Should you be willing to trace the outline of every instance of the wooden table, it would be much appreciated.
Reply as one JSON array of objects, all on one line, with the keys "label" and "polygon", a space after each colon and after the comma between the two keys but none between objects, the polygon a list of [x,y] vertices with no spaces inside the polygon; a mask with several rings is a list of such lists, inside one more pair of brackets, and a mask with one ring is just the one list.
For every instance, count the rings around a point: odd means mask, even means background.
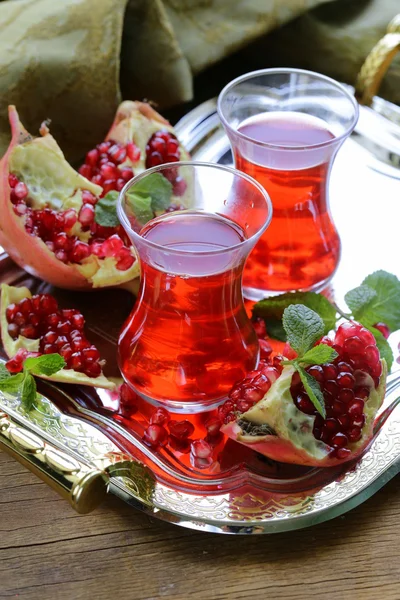
[{"label": "wooden table", "polygon": [[199,533],[158,521],[130,508],[115,497],[110,497],[101,508],[86,516],[75,514],[68,504],[7,455],[0,453],[0,598],[16,598],[32,600],[143,600],[170,598],[176,600],[276,599],[295,600],[326,597],[330,600],[377,600],[399,600],[400,593],[400,477],[393,480],[363,505],[341,517],[309,529],[275,535],[241,537]]}]

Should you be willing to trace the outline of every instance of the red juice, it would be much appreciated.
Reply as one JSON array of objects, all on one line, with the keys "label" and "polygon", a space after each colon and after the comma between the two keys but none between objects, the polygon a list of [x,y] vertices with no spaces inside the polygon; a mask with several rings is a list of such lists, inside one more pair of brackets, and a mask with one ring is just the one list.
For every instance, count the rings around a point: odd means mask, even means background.
[{"label": "red juice", "polygon": [[270,226],[258,242],[246,264],[243,283],[245,288],[274,291],[285,291],[317,287],[331,277],[337,266],[340,255],[340,241],[329,211],[327,183],[333,154],[331,145],[325,145],[336,138],[322,120],[306,114],[293,112],[272,112],[252,117],[241,124],[238,131],[255,141],[273,145],[270,149],[262,145],[251,144],[251,156],[243,156],[237,148],[235,155],[236,167],[256,179],[269,193],[273,206],[273,217]]},{"label": "red juice", "polygon": [[144,396],[154,400],[180,402],[206,401],[225,397],[235,382],[256,366],[259,351],[257,338],[244,309],[241,288],[243,262],[232,248],[245,240],[243,230],[231,220],[224,217],[199,211],[174,212],[157,218],[145,226],[140,233],[142,238],[159,246],[141,252],[141,286],[137,303],[122,332],[120,339],[120,367],[127,381]]}]

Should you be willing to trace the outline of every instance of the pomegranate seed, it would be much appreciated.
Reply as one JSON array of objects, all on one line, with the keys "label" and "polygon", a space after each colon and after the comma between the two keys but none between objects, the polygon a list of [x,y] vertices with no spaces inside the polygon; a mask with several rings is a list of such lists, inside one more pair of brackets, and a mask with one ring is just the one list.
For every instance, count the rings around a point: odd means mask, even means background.
[{"label": "pomegranate seed", "polygon": [[108,162],[100,166],[100,173],[102,177],[106,180],[113,180],[118,178],[119,176],[119,172],[115,165],[111,162]]},{"label": "pomegranate seed", "polygon": [[337,366],[331,363],[326,363],[328,364],[323,365],[322,370],[323,368],[324,378],[326,380],[335,380],[337,376]]},{"label": "pomegranate seed", "polygon": [[382,373],[382,365],[380,361],[373,366],[371,366],[370,371],[373,378],[379,378]]},{"label": "pomegranate seed", "polygon": [[82,371],[83,367],[83,363],[82,356],[80,352],[74,352],[68,361],[67,366],[71,369],[78,371]]},{"label": "pomegranate seed", "polygon": [[324,387],[325,391],[331,394],[335,397],[337,396],[339,388],[338,389],[338,385],[335,380],[327,380],[326,382],[325,380]]},{"label": "pomegranate seed", "polygon": [[68,261],[68,255],[66,251],[64,250],[56,250],[55,253],[55,257],[59,260],[64,263],[67,263]]},{"label": "pomegranate seed", "polygon": [[117,191],[121,191],[125,184],[125,182],[122,178],[118,178],[115,185]]},{"label": "pomegranate seed", "polygon": [[46,315],[51,314],[58,310],[58,303],[54,297],[48,294],[44,294],[40,296],[40,311],[44,314]]},{"label": "pomegranate seed", "polygon": [[64,212],[64,227],[66,231],[68,231],[74,226],[77,221],[77,215],[75,210],[74,209],[70,209]]},{"label": "pomegranate seed", "polygon": [[331,409],[333,414],[338,416],[346,414],[347,408],[346,410],[346,405],[341,402],[337,400],[335,400],[332,404]]},{"label": "pomegranate seed", "polygon": [[85,363],[89,362],[98,361],[100,358],[100,354],[98,350],[95,346],[91,346],[82,350],[82,355],[85,362]]},{"label": "pomegranate seed", "polygon": [[158,152],[152,152],[146,159],[146,168],[157,166],[163,163],[163,159],[162,155]]},{"label": "pomegranate seed", "polygon": [[25,183],[21,182],[18,182],[14,188],[14,193],[16,197],[20,200],[21,200],[25,199],[28,195],[28,189]]},{"label": "pomegranate seed", "polygon": [[120,237],[116,233],[102,243],[102,256],[108,257],[117,256],[119,252],[124,246],[123,242]]},{"label": "pomegranate seed", "polygon": [[102,247],[104,240],[102,239],[96,239],[94,240],[93,240],[90,247],[92,254],[97,255],[95,256],[103,257],[103,254]]},{"label": "pomegranate seed", "polygon": [[254,404],[254,402],[242,400],[239,400],[237,403],[237,410],[241,413],[246,413]]},{"label": "pomegranate seed", "polygon": [[348,415],[342,415],[337,417],[337,420],[339,424],[342,429],[347,430],[351,425],[352,424],[350,419]]},{"label": "pomegranate seed", "polygon": [[65,321],[58,324],[57,329],[58,335],[67,335],[71,332],[72,328],[71,322],[68,320]]},{"label": "pomegranate seed", "polygon": [[[75,263],[79,263],[90,255],[90,248],[88,244],[84,242],[76,241],[71,251],[70,256],[70,260]],[[86,205],[89,206],[91,205]]]},{"label": "pomegranate seed", "polygon": [[20,335],[27,338],[32,339],[34,339],[38,337],[38,333],[36,329],[33,325],[29,324],[26,325],[21,327],[20,331]]},{"label": "pomegranate seed", "polygon": [[92,179],[91,179],[94,184],[101,186],[103,185],[103,179],[101,175],[99,174],[97,174],[93,176]]},{"label": "pomegranate seed", "polygon": [[363,327],[360,327],[358,334],[358,335],[362,341],[364,346],[372,345],[376,345],[376,343],[374,335],[367,329]]},{"label": "pomegranate seed", "polygon": [[356,394],[358,398],[364,399],[368,398],[369,394],[370,393],[368,388],[364,387],[361,387],[356,389]]},{"label": "pomegranate seed", "polygon": [[253,320],[252,324],[258,338],[264,338],[267,334],[266,326],[265,323],[264,319],[258,318],[254,320]]},{"label": "pomegranate seed", "polygon": [[63,345],[59,350],[60,355],[63,357],[66,362],[68,362],[71,357],[73,353],[73,352],[70,345],[68,344]]},{"label": "pomegranate seed", "polygon": [[[120,401],[124,406],[128,406],[132,409],[132,404],[136,399],[137,401],[137,396],[135,392],[125,383],[124,383],[120,386],[119,391],[119,395]],[[136,405],[135,408],[136,410]]]},{"label": "pomegranate seed", "polygon": [[306,414],[316,414],[316,409],[311,401],[309,397],[306,393],[300,393],[296,398],[295,403],[298,409]]},{"label": "pomegranate seed", "polygon": [[352,389],[344,388],[339,391],[338,398],[338,400],[346,404],[350,403],[354,398],[354,392]]},{"label": "pomegranate seed", "polygon": [[55,247],[53,242],[49,241],[45,242],[45,243],[47,247],[48,247],[51,252],[54,252],[55,251]]},{"label": "pomegranate seed", "polygon": [[87,190],[83,190],[82,193],[82,203],[83,205],[87,204],[94,205],[96,204],[98,200],[96,196],[94,196],[91,192]]},{"label": "pomegranate seed", "polygon": [[32,301],[28,298],[23,298],[18,304],[18,309],[24,316],[28,316],[31,312],[33,308]]},{"label": "pomegranate seed", "polygon": [[96,149],[92,149],[86,154],[85,163],[89,165],[94,168],[95,167],[96,167],[99,156],[99,151]]},{"label": "pomegranate seed", "polygon": [[17,357],[13,357],[5,363],[5,365],[8,371],[13,374],[21,372],[23,369],[23,364],[22,360],[17,359]]},{"label": "pomegranate seed", "polygon": [[365,415],[361,414],[363,415],[355,416],[352,420],[352,425],[355,427],[361,428],[364,426],[365,422]]},{"label": "pomegranate seed", "polygon": [[102,370],[100,365],[99,362],[89,362],[91,363],[86,363],[84,368],[84,372],[88,377],[95,378],[101,375]]},{"label": "pomegranate seed", "polygon": [[15,315],[13,320],[15,324],[19,325],[17,326],[22,326],[26,324],[26,319],[24,315],[20,312],[17,312]]},{"label": "pomegranate seed", "polygon": [[17,216],[21,216],[25,215],[28,209],[25,203],[17,203],[13,208],[14,212]]},{"label": "pomegranate seed", "polygon": [[100,154],[103,153],[107,154],[107,153],[113,142],[109,140],[108,140],[101,143],[97,146],[98,151]]},{"label": "pomegranate seed", "polygon": [[385,338],[386,339],[388,339],[390,335],[390,330],[388,326],[384,323],[382,322],[378,322],[373,325],[374,328],[380,331]]},{"label": "pomegranate seed", "polygon": [[8,177],[8,181],[11,188],[15,188],[19,181],[16,175],[9,173]]},{"label": "pomegranate seed", "polygon": [[68,339],[67,337],[63,335],[59,335],[54,343],[57,348],[60,349],[66,344],[68,343]]},{"label": "pomegranate seed", "polygon": [[158,425],[162,425],[166,422],[169,417],[169,413],[163,408],[157,408],[150,418],[150,423]]},{"label": "pomegranate seed", "polygon": [[79,313],[77,314],[72,315],[71,319],[71,323],[73,327],[79,330],[82,330],[84,327],[85,322],[84,318],[82,314]]},{"label": "pomegranate seed", "polygon": [[9,335],[12,339],[16,339],[19,335],[19,333],[20,329],[18,325],[14,323],[10,323],[7,328],[7,331]]},{"label": "pomegranate seed", "polygon": [[120,172],[120,176],[123,180],[125,182],[131,181],[129,180],[132,179],[134,174],[132,168],[128,167],[124,167]]},{"label": "pomegranate seed", "polygon": [[54,237],[53,241],[55,248],[59,249],[66,250],[70,247],[70,239],[65,232],[61,232]]},{"label": "pomegranate seed", "polygon": [[351,444],[360,440],[362,436],[362,432],[360,428],[356,427],[353,427],[347,431],[347,436]]},{"label": "pomegranate seed", "polygon": [[95,213],[94,208],[92,204],[87,203],[83,205],[79,213],[78,219],[82,226],[85,227],[89,227],[92,223],[94,220]]},{"label": "pomegranate seed", "polygon": [[70,337],[71,339],[80,338],[82,337],[82,331],[78,330],[73,330],[70,335]]},{"label": "pomegranate seed", "polygon": [[312,366],[307,369],[308,373],[314,377],[319,383],[323,383],[324,381],[324,372],[322,367],[318,365],[313,365],[315,366]]},{"label": "pomegranate seed", "polygon": [[217,436],[219,434],[222,424],[221,420],[216,417],[211,417],[204,424],[208,434],[211,437]]},{"label": "pomegranate seed", "polygon": [[339,429],[339,421],[333,418],[329,418],[325,420],[324,427],[328,432],[332,433],[336,433]]},{"label": "pomegranate seed", "polygon": [[178,197],[183,196],[187,188],[187,184],[185,180],[180,176],[177,176],[173,183],[173,194]]},{"label": "pomegranate seed", "polygon": [[116,268],[121,271],[125,271],[129,269],[134,264],[135,260],[134,256],[131,253],[128,249],[124,248],[119,252],[117,263],[116,264]]},{"label": "pomegranate seed", "polygon": [[347,413],[352,417],[362,415],[364,407],[364,402],[361,398],[357,398],[348,406],[347,411]]},{"label": "pomegranate seed", "polygon": [[340,432],[336,434],[331,438],[331,443],[333,447],[338,448],[342,448],[346,446],[348,442],[348,439],[346,435]]},{"label": "pomegranate seed", "polygon": [[104,181],[102,185],[103,189],[103,196],[107,194],[110,191],[115,190],[115,179],[108,179]]},{"label": "pomegranate seed", "polygon": [[211,445],[202,439],[197,439],[199,440],[194,440],[191,444],[191,452],[194,457],[199,458],[207,459],[211,457],[213,452]]},{"label": "pomegranate seed", "polygon": [[355,387],[355,380],[354,376],[350,373],[346,372],[340,372],[338,375],[336,380],[338,385],[343,388],[347,388],[352,389]]},{"label": "pomegranate seed", "polygon": [[71,340],[71,346],[75,352],[77,351],[81,351],[89,347],[90,343],[85,339],[77,336],[72,339]]},{"label": "pomegranate seed", "polygon": [[359,336],[352,336],[352,337],[345,339],[343,347],[345,352],[349,354],[359,354],[363,353],[364,349],[364,345],[362,341]]},{"label": "pomegranate seed", "polygon": [[46,354],[51,354],[56,353],[58,352],[58,348],[55,345],[51,344],[46,344],[45,346],[44,344],[43,353]]},{"label": "pomegranate seed", "polygon": [[180,421],[170,420],[168,423],[168,427],[171,435],[179,439],[186,439],[192,435],[195,429],[193,425],[190,421],[186,420]]},{"label": "pomegranate seed", "polygon": [[337,366],[339,373],[344,372],[348,373],[352,373],[353,372],[353,368],[352,367],[349,363],[342,361],[341,361],[337,363]]},{"label": "pomegranate seed", "polygon": [[129,142],[126,146],[126,149],[128,157],[133,163],[137,162],[140,158],[140,150],[133,142]]},{"label": "pomegranate seed", "polygon": [[11,303],[6,309],[6,316],[7,320],[9,323],[12,322],[13,319],[18,311],[17,305],[15,303]]},{"label": "pomegranate seed", "polygon": [[365,349],[364,353],[365,359],[368,365],[372,367],[377,364],[380,359],[380,354],[378,348],[374,345],[370,345],[365,348]]},{"label": "pomegranate seed", "polygon": [[349,457],[351,453],[351,450],[347,448],[339,448],[335,450],[335,456],[339,459],[344,459]]},{"label": "pomegranate seed", "polygon": [[83,164],[80,168],[79,166],[78,172],[84,177],[88,179],[91,179],[92,175],[92,167],[88,164]]},{"label": "pomegranate seed", "polygon": [[61,321],[61,317],[60,317],[59,313],[52,313],[46,317],[46,322],[48,326],[55,329]]},{"label": "pomegranate seed", "polygon": [[161,425],[154,423],[148,426],[144,433],[143,437],[143,441],[148,445],[152,447],[157,447],[161,446],[161,447],[165,446],[168,440],[168,434],[165,428]]}]

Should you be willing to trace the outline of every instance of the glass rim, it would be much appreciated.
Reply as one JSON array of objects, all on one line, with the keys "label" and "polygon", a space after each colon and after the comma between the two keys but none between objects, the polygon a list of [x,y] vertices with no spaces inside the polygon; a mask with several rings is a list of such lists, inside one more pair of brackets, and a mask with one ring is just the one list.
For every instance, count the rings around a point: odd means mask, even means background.
[{"label": "glass rim", "polygon": [[[224,127],[231,132],[243,140],[264,148],[269,148],[272,150],[295,151],[304,150],[312,150],[330,146],[347,138],[353,130],[358,120],[359,114],[359,106],[357,101],[353,95],[340,83],[333,79],[325,75],[304,69],[290,68],[273,68],[269,69],[261,69],[244,74],[234,79],[225,86],[218,95],[217,106],[218,115]],[[344,132],[330,140],[315,144],[295,146],[285,146],[257,140],[242,133],[230,125],[225,117],[222,105],[225,95],[237,85],[249,79],[263,75],[284,74],[291,74],[289,73],[301,74],[305,74],[328,83],[342,92],[352,105],[354,110],[354,115],[350,124]]]},{"label": "glass rim", "polygon": [[[266,230],[272,219],[273,209],[272,202],[268,193],[262,185],[257,182],[254,178],[232,167],[221,165],[214,163],[198,161],[180,161],[176,162],[165,163],[145,170],[134,177],[126,183],[119,193],[117,204],[117,212],[121,225],[131,234],[133,238],[156,250],[160,250],[174,255],[209,256],[213,256],[237,250],[253,243],[254,239],[258,239]],[[171,249],[143,237],[132,228],[123,205],[126,192],[139,181],[151,174],[157,172],[170,168],[178,168],[181,167],[200,167],[213,168],[217,170],[224,171],[234,176],[245,180],[260,192],[266,204],[268,212],[266,220],[256,233],[249,237],[238,243],[227,247],[214,250],[198,251]],[[185,211],[196,210],[196,207],[185,209]],[[143,227],[152,221],[159,217],[155,217],[149,221]],[[214,214],[224,215],[213,211]],[[172,215],[175,213],[162,213]]]}]

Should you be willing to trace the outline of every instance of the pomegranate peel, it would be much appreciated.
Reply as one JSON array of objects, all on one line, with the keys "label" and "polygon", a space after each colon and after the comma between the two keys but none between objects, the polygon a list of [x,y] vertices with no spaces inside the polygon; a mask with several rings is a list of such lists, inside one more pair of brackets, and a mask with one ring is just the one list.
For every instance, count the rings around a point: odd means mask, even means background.
[{"label": "pomegranate peel", "polygon": [[[13,287],[2,283],[1,290],[0,315],[1,333],[1,338],[4,349],[8,357],[12,358],[23,351],[37,355],[42,354],[40,347],[41,337],[30,338],[19,335],[14,339],[9,335],[8,331],[9,323],[7,317],[7,308],[12,305],[16,305],[25,299],[32,299],[32,295],[29,289],[25,287]],[[79,372],[71,368],[64,368],[50,376],[40,375],[42,378],[61,383],[69,383],[93,386],[108,389],[114,389],[116,385],[102,374],[101,369],[99,375],[95,377],[90,377],[83,372]],[[89,349],[94,347],[89,344]]]},{"label": "pomegranate peel", "polygon": [[[65,159],[62,152],[46,127],[42,127],[42,137],[35,138],[26,131],[20,121],[15,107],[10,106],[9,110],[12,138],[8,149],[0,162],[0,243],[17,264],[32,274],[56,286],[71,289],[84,289],[123,284],[139,276],[139,265],[132,247],[123,249],[125,264],[118,266],[118,256],[101,258],[92,252],[88,242],[94,238],[90,222],[94,228],[94,209],[88,204],[87,197],[94,204],[104,190],[75,171]],[[89,220],[83,220],[82,209],[93,212]]]}]

